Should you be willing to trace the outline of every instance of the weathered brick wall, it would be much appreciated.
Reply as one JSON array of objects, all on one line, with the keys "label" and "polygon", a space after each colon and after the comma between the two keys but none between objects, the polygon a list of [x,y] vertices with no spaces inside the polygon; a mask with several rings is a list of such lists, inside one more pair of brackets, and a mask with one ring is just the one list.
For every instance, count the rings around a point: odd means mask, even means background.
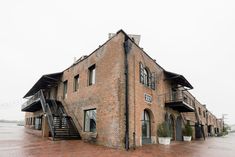
[{"label": "weathered brick wall", "polygon": [[[124,51],[123,49],[124,35],[120,33],[105,44],[99,48],[86,59],[71,67],[64,71],[62,81],[68,80],[68,91],[67,98],[63,99],[63,83],[59,83],[57,98],[63,102],[66,107],[68,114],[73,117],[76,124],[83,139],[87,139],[92,134],[88,132],[84,132],[84,110],[96,108],[97,114],[97,120],[96,124],[97,128],[97,143],[111,147],[123,147],[124,141],[124,133],[125,129],[124,122],[124,80]],[[94,85],[88,86],[88,68],[95,64],[96,66],[96,79]],[[74,92],[73,89],[73,78],[79,73],[79,87],[78,91]]]},{"label": "weathered brick wall", "polygon": [[[134,139],[133,138],[133,134],[135,131],[136,139],[136,145],[141,147],[142,143],[142,114],[146,108],[148,112],[149,110],[151,121],[151,135],[152,143],[157,143],[157,125],[165,120],[165,116],[166,112],[173,115],[174,121],[179,115],[179,113],[169,108],[165,108],[165,95],[169,92],[171,88],[170,83],[164,80],[164,76],[163,69],[154,62],[156,61],[153,60],[143,52],[144,51],[134,44],[132,44],[132,47],[128,57],[129,67],[129,99],[130,113],[129,111],[130,119],[130,130],[129,134],[130,138],[130,146],[133,146]],[[140,73],[139,66],[140,62],[152,72],[156,72],[156,89],[154,90],[140,83]],[[152,96],[152,103],[147,103],[144,98],[144,93]]]},{"label": "weathered brick wall", "polygon": [[[96,115],[97,119],[96,123],[97,129],[97,143],[110,147],[123,148],[125,139],[125,97],[124,52],[123,44],[125,36],[122,32],[118,34],[101,46],[85,59],[63,71],[64,72],[60,82],[57,87],[45,92],[46,98],[54,99],[55,98],[62,102],[67,112],[73,119],[83,139],[88,139],[94,134],[84,131],[84,111],[90,109],[96,108],[97,113]],[[132,147],[135,139],[135,143],[138,147],[142,145],[142,114],[145,109],[150,113],[151,123],[151,135],[152,143],[156,143],[157,133],[157,125],[164,121],[166,112],[172,115],[174,120],[174,131],[176,119],[180,116],[180,113],[165,106],[166,96],[169,96],[172,87],[170,82],[165,79],[163,68],[162,68],[139,47],[133,43],[132,44],[131,49],[128,55],[129,79],[129,93],[128,97],[129,109],[129,134],[130,146]],[[152,72],[156,73],[156,89],[154,90],[140,83],[140,75],[139,64],[140,62]],[[96,84],[89,86],[88,83],[88,68],[95,64],[96,66]],[[203,116],[203,112],[207,109],[196,100],[196,109],[201,108],[201,112],[200,119],[204,125],[207,123],[206,117]],[[195,124],[196,120],[195,113],[191,112],[192,113],[184,113],[185,120],[189,120]],[[67,80],[68,82],[67,98],[63,98],[63,82]],[[79,73],[79,87],[77,91],[74,91],[74,77],[78,75]],[[146,103],[144,96],[145,93],[152,96],[152,103]],[[194,98],[189,92],[185,91],[191,103]],[[211,124],[215,125],[216,121],[212,118]],[[26,116],[33,116],[32,113],[27,113]],[[135,138],[132,136],[135,132]]]}]

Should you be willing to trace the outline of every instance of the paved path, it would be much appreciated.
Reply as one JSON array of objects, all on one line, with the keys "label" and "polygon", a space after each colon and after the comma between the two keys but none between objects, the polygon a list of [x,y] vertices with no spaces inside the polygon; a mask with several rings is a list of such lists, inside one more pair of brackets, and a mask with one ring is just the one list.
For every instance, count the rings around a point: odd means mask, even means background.
[{"label": "paved path", "polygon": [[118,150],[92,144],[86,143],[80,140],[60,141],[52,141],[33,136],[33,135],[26,133],[23,127],[9,126],[8,127],[0,125],[0,157],[22,157],[42,157],[47,156],[51,157],[55,156],[58,157],[62,156],[69,157],[120,157],[144,157],[142,156],[151,157],[215,157],[235,157],[235,134],[231,134],[227,136],[223,137],[219,137],[209,138],[205,141],[181,142],[173,142],[170,146],[157,145],[148,145],[140,147],[135,150],[126,151],[124,150]]}]

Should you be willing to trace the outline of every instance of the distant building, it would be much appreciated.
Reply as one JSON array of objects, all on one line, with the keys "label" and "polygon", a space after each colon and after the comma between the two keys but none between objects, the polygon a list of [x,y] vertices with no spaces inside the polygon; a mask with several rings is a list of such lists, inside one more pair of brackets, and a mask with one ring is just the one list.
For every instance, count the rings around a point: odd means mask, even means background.
[{"label": "distant building", "polygon": [[230,126],[231,130],[229,131],[234,132],[235,132],[235,125],[232,125]]},{"label": "distant building", "polygon": [[187,79],[182,75],[170,72],[164,69],[141,48],[139,46],[140,36],[136,35],[127,35],[124,31],[120,30],[115,34],[109,34],[110,39],[88,56],[83,56],[62,72],[51,74],[43,75],[26,94],[23,98],[28,98],[28,101],[22,105],[22,111],[26,112],[25,119],[25,127],[37,134],[54,138],[80,138],[84,140],[92,141],[98,144],[118,148],[127,148],[146,144],[157,143],[157,125],[166,120],[172,127],[172,140],[182,140],[182,127],[187,123],[191,124],[194,129],[194,138],[199,138],[213,134],[221,131],[222,127],[216,117],[209,112],[206,107],[199,102],[187,89],[194,89]]}]

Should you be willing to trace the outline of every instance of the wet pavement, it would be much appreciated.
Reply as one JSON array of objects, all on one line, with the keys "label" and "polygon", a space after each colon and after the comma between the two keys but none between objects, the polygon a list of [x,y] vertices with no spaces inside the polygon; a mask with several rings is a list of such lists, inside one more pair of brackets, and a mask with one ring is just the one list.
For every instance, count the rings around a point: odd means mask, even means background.
[{"label": "wet pavement", "polygon": [[161,145],[157,144],[153,145],[147,145],[140,147],[135,150],[130,150],[128,151],[109,148],[92,144],[79,140],[57,141],[53,141],[34,136],[30,134],[26,133],[24,127],[20,126],[16,126],[16,124],[11,124],[3,125],[0,122],[0,157],[48,157],[61,157],[116,157],[144,157],[142,156],[151,157],[209,157],[235,157],[235,134],[230,134],[224,137],[217,137],[209,138],[205,141],[179,142],[174,142],[168,146]]}]

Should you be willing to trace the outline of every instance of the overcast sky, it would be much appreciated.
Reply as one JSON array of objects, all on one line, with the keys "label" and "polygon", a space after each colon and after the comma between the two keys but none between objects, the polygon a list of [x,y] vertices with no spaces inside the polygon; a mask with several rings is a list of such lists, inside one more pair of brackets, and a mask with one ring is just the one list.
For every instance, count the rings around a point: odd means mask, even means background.
[{"label": "overcast sky", "polygon": [[1,85],[0,96],[0,119],[23,119],[23,113],[20,112],[20,107],[23,102],[22,98],[26,93],[43,74],[59,72],[71,65],[74,57],[78,57],[89,54],[108,39],[108,33],[113,32],[117,32],[120,28],[130,34],[137,34],[141,35],[140,46],[163,67],[170,71],[183,74],[194,87],[191,91],[194,95],[202,104],[206,104],[209,110],[219,117],[223,114],[228,114],[225,120],[229,123],[235,123],[235,68],[235,4],[234,0],[229,1],[225,0],[199,0],[195,1],[187,0],[142,1],[134,0],[120,0],[115,2],[108,0],[91,1],[89,0],[83,1],[39,0],[41,1],[29,0],[0,0],[0,70],[1,74],[0,81]]}]

